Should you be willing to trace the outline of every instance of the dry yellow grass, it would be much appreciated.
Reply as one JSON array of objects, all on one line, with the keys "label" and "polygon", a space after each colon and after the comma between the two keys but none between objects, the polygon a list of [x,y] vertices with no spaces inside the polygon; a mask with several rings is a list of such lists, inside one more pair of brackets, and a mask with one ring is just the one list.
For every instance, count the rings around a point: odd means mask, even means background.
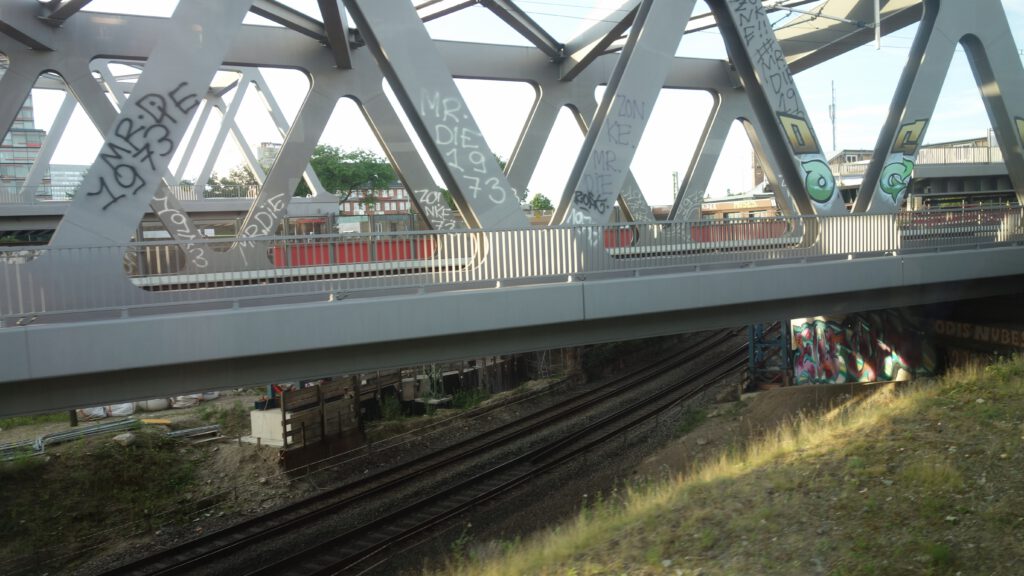
[{"label": "dry yellow grass", "polygon": [[468,547],[450,563],[450,574],[549,574],[553,575],[634,574],[714,575],[719,574],[995,574],[1016,575],[1024,572],[1024,359],[955,371],[942,379],[897,390],[891,387],[818,418],[798,420],[739,452],[724,455],[686,477],[632,492],[618,502],[592,506],[574,521],[520,543],[484,543]]}]

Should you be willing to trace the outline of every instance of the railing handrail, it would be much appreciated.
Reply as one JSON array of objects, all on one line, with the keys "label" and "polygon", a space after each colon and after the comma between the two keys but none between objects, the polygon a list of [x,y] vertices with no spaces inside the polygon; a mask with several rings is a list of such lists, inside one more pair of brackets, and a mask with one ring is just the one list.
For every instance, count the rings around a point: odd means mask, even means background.
[{"label": "railing handrail", "polygon": [[[202,239],[186,242],[155,240],[94,247],[59,247],[41,246],[0,248],[0,321],[57,313],[77,313],[158,305],[171,312],[177,304],[222,302],[258,298],[274,301],[276,297],[416,287],[450,290],[500,285],[507,279],[526,284],[613,274],[695,271],[704,264],[739,268],[809,260],[885,257],[911,250],[961,250],[1024,243],[1024,208],[999,206],[949,210],[832,216],[767,217],[689,222],[669,221],[483,230],[374,232]],[[196,252],[204,255],[202,263],[195,259]],[[126,276],[139,282],[125,283]]]}]

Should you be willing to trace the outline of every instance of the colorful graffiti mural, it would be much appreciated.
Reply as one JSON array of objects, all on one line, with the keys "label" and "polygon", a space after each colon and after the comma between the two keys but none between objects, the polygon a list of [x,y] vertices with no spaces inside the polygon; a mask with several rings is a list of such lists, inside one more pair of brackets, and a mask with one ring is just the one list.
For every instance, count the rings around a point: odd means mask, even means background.
[{"label": "colorful graffiti mural", "polygon": [[795,384],[823,383],[870,382],[903,379],[916,375],[935,373],[935,353],[921,331],[900,310],[848,315],[844,320],[820,318],[801,319],[792,321],[793,372]]}]

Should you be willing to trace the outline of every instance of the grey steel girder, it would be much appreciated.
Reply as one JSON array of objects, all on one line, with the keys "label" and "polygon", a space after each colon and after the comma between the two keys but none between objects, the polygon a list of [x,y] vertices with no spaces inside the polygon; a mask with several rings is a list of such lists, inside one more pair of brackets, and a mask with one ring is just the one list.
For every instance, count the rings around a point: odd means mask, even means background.
[{"label": "grey steel girder", "polygon": [[324,24],[295,9],[274,0],[253,0],[249,11],[294,31],[326,44],[328,40]]},{"label": "grey steel girder", "polygon": [[731,60],[734,64],[765,132],[765,141],[781,164],[781,173],[800,212],[805,214],[828,215],[847,214],[847,210],[816,135],[764,8],[760,3],[747,0],[706,0],[714,14]]},{"label": "grey steel girder", "polygon": [[[207,246],[193,241],[204,238],[179,200],[170,190],[167,183],[178,182],[168,168],[165,168],[157,189],[148,207],[173,238],[183,244],[187,268],[191,271],[203,270],[209,266],[212,252]],[[117,111],[90,74],[77,76],[69,84],[69,88],[99,132],[103,134],[107,133],[117,120],[118,115]],[[123,86],[114,79],[109,70],[109,61],[97,59],[90,63],[90,70],[99,72],[103,80],[107,85],[107,90],[122,109],[127,105],[128,99]]]},{"label": "grey steel girder", "polygon": [[[212,4],[199,0],[181,0],[150,55],[128,106],[121,111],[116,122],[108,131],[98,159],[87,173],[80,189],[68,208],[51,241],[54,246],[108,245],[121,243],[130,238],[158,188],[171,157],[223,58],[248,8],[247,1]],[[204,34],[206,26],[217,28],[218,34]]]},{"label": "grey steel girder", "polygon": [[609,221],[616,197],[623,188],[626,175],[654,104],[661,89],[696,1],[690,0],[644,0],[640,5],[625,47],[619,56],[601,103],[591,122],[579,157],[571,173],[561,200],[551,221],[573,224],[603,224]]},{"label": "grey steel girder", "polygon": [[480,0],[427,0],[416,5],[416,11],[422,22],[427,22],[478,4]]},{"label": "grey steel girder", "polygon": [[50,129],[47,133],[27,176],[23,185],[22,198],[27,201],[42,182],[44,176],[48,169],[53,154],[73,113],[77,103],[71,93],[67,92],[55,117]]},{"label": "grey steel girder", "polygon": [[402,123],[398,113],[383,91],[376,95],[357,102],[382,146],[403,184],[412,194],[414,201],[433,230],[452,230],[462,226],[463,222],[457,211],[450,207],[442,189],[438,187]]},{"label": "grey steel girder", "polygon": [[50,2],[46,6],[48,12],[39,18],[49,24],[58,26],[80,10],[92,0],[55,0]]},{"label": "grey steel girder", "polygon": [[[266,81],[258,68],[251,68],[257,93],[263,101],[265,110],[269,113],[277,129],[283,137],[287,136],[290,129],[289,123]],[[303,177],[314,197],[326,197],[328,194],[323,187],[311,164],[307,164]],[[237,123],[231,123],[242,148],[251,154],[251,149],[246,142],[237,127]],[[259,163],[254,160],[249,160],[255,174],[263,171],[255,172]],[[265,173],[259,180],[261,185],[264,183]]]},{"label": "grey steel girder", "polygon": [[625,15],[619,20],[602,19],[567,43],[564,50],[567,54],[565,59],[561,64],[561,71],[562,79],[566,81],[572,80],[588,65],[601,55],[628,30],[633,23],[641,0],[624,0],[617,10]]},{"label": "grey steel girder", "polygon": [[53,26],[48,26],[39,18],[47,13],[47,7],[37,2],[23,1],[19,2],[6,2],[0,3],[0,35],[5,35],[17,41],[23,46],[32,50],[43,51],[51,51],[59,42],[56,31]]},{"label": "grey steel girder", "polygon": [[205,126],[208,121],[215,104],[208,94],[204,99],[196,121],[195,122],[195,127],[183,151],[182,158],[177,169],[173,174],[173,183],[180,183],[190,162],[201,137],[202,131],[200,127]]},{"label": "grey steel girder", "polygon": [[[655,220],[653,212],[631,170],[626,166],[626,173],[619,191],[617,200],[624,213],[627,220],[639,222],[649,222]],[[596,117],[598,109],[598,103],[592,98],[576,102],[573,109],[575,119],[585,138],[590,129],[590,120]],[[579,153],[583,155],[583,150]]]},{"label": "grey steel girder", "polygon": [[966,51],[1019,201],[1024,201],[1024,159],[1021,144],[1024,139],[1024,71],[1010,28],[999,0],[979,0],[969,4],[948,1],[926,0],[923,18],[877,143],[857,198],[856,210],[871,212],[895,212],[902,206],[915,166],[918,149],[923,140],[955,51],[961,43]]},{"label": "grey steel girder", "polygon": [[[60,29],[44,25],[37,18],[46,8],[37,2],[15,1],[0,6],[0,20],[17,32],[0,35],[0,50],[12,56],[10,72],[0,81],[0,121],[9,124],[39,72],[52,69],[65,76],[82,74],[87,67],[80,65],[93,55],[103,54],[132,59],[147,59],[156,40],[167,33],[167,19],[161,19],[83,12],[66,21]],[[516,188],[527,185],[542,147],[530,144],[547,140],[542,127],[551,123],[562,105],[579,112],[593,96],[593,86],[609,82],[617,55],[603,55],[578,71],[573,81],[564,81],[563,68],[570,65],[571,57],[560,64],[551,62],[551,56],[535,48],[497,47],[447,42],[433,42],[453,76],[528,81],[541,93],[508,166],[508,181]],[[411,144],[390,140],[403,129],[385,130],[386,120],[375,121],[368,111],[377,91],[350,86],[355,77],[340,72],[335,54],[289,30],[256,26],[243,26],[224,58],[226,63],[249,66],[282,66],[303,68],[322,88],[331,74],[341,75],[332,81],[346,89],[329,89],[332,97],[352,96],[362,107],[407,186],[413,179],[404,171],[417,169],[401,167],[394,149]],[[985,40],[967,48],[987,56],[974,66],[980,78],[991,68],[991,77],[998,82],[1002,94],[990,92],[984,97],[991,114],[1012,175],[1016,169],[1020,137],[1015,121],[1020,116],[1014,108],[1019,89],[1012,87],[1019,82],[1019,60],[1007,57],[993,58],[996,33],[979,25],[978,37]],[[801,47],[799,40],[816,40],[816,52],[800,54],[791,69],[845,50],[849,41],[830,42],[822,35],[789,38],[785,29],[779,33],[784,47]],[[921,5],[910,0],[890,0],[884,4],[883,17],[891,12],[885,31],[902,22],[910,22]],[[686,87],[721,92],[729,87],[715,79],[701,79],[695,71]],[[17,40],[16,34],[33,36],[41,46],[55,51],[28,50]],[[690,65],[695,61],[676,58],[671,61],[670,75]],[[548,99],[558,82],[570,86],[564,93],[571,97]],[[769,150],[775,148],[770,138],[779,138],[777,126],[764,130]],[[576,53],[584,47],[567,42],[567,52]],[[405,166],[410,166],[416,153],[406,154]],[[1015,56],[1009,45],[996,49]],[[1002,16],[1001,7],[994,1],[991,8]],[[848,36],[860,40],[863,30]],[[861,11],[864,2],[850,4]],[[595,34],[591,42],[609,36]],[[436,188],[432,182],[421,189]],[[116,26],[117,36],[108,33]],[[352,50],[353,56],[366,50]],[[834,35],[845,38],[843,30]],[[609,21],[611,27],[623,24]],[[630,188],[626,181],[621,190]]]},{"label": "grey steel girder", "polygon": [[[211,151],[206,160],[194,183],[196,189],[205,190],[216,163],[219,154],[225,143],[232,127],[235,123],[235,119],[253,79],[253,74],[248,71],[243,71],[235,86],[235,92],[228,107],[223,112],[220,126],[214,138]],[[203,128],[197,125],[196,130]]]},{"label": "grey steel girder", "polygon": [[346,0],[346,6],[430,156],[466,220],[471,226],[493,228],[527,227],[528,223],[515,193],[490,150],[435,45],[428,35],[413,6],[404,0]]},{"label": "grey steel girder", "polygon": [[560,43],[539,25],[511,0],[480,0],[481,4],[490,10],[538,48],[555,62],[560,61],[565,57],[564,45]]},{"label": "grey steel girder", "polygon": [[351,68],[351,55],[349,41],[349,29],[347,23],[345,11],[340,0],[317,0],[324,23],[324,27],[327,37],[328,44],[338,68],[345,69]]},{"label": "grey steel girder", "polygon": [[[539,51],[522,47],[445,42],[437,42],[438,47],[450,67],[461,77],[528,82],[542,90],[543,98],[537,104],[529,128],[547,111],[552,123],[562,105],[576,110],[594,105],[594,88],[609,78],[617,56],[604,56],[573,82],[562,82],[558,69]],[[337,70],[329,55],[285,29],[244,25],[227,57],[230,64],[248,66],[262,65],[286,67],[300,61],[320,89],[332,84],[330,90],[339,97],[350,95],[366,108],[383,96],[380,72],[370,59],[360,66],[357,74]],[[89,13],[84,13],[66,25],[76,43],[62,53],[76,55],[82,59],[81,71],[90,53],[118,53],[129,59],[143,59],[152,49],[153,40],[162,34],[163,21],[159,19],[117,15],[117,26],[123,33],[119,41],[102,33],[103,25]],[[733,88],[726,61],[677,58],[672,61],[665,87],[719,91]],[[516,187],[526,187],[547,136],[547,130],[532,130],[529,140],[537,144],[529,147],[522,140],[508,166],[510,179]],[[424,201],[440,197],[439,191],[430,179],[418,178],[428,184],[412,187],[424,209],[438,216],[427,217],[441,229],[458,221],[445,202],[429,205]],[[35,70],[55,69],[67,75],[65,57],[55,52],[43,59],[39,52],[26,51],[16,59],[11,70],[31,59]],[[392,141],[395,135],[406,134],[400,126],[381,141],[385,149],[412,150],[411,144]],[[413,162],[422,165],[416,154],[392,154],[400,173],[405,173]],[[445,213],[455,217],[436,222],[435,218]],[[0,36],[0,49],[6,49],[4,36]],[[429,189],[433,190],[422,195],[415,192]],[[373,127],[384,132],[384,124]],[[83,38],[92,38],[90,42],[78,42]],[[405,174],[408,181],[416,179]]]},{"label": "grey steel girder", "polygon": [[[229,127],[231,135],[242,152],[248,169],[260,186],[265,181],[266,173],[245,137],[236,122],[230,122]],[[224,118],[227,114],[228,106],[220,97],[208,95],[204,103],[204,110],[211,107],[217,109]],[[198,136],[206,121],[197,123],[193,136]],[[184,169],[190,158],[188,155],[183,155],[180,168]],[[197,183],[195,188],[200,189]],[[192,144],[192,138],[188,144]]]},{"label": "grey steel girder", "polygon": [[759,121],[743,91],[739,87],[735,90],[718,92],[715,96],[715,103],[698,144],[696,152],[681,183],[668,219],[681,222],[701,220],[700,208],[707,186],[712,177],[728,135],[735,122],[739,121],[744,125],[755,154],[763,167],[766,179],[772,186],[778,205],[787,216],[795,216],[795,211],[778,178],[779,163],[770,150],[764,147],[760,141],[760,135],[765,131],[760,128]]}]

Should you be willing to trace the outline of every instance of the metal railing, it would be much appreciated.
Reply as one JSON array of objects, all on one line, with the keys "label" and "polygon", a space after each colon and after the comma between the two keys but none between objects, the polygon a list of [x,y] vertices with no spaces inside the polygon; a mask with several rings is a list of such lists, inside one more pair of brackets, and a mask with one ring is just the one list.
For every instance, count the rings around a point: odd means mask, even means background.
[{"label": "metal railing", "polygon": [[67,202],[73,198],[78,186],[67,186],[45,185],[27,187],[7,182],[9,183],[0,183],[0,204],[32,204],[54,202]]},{"label": "metal railing", "polygon": [[400,290],[446,290],[573,281],[644,274],[696,272],[709,264],[719,268],[760,266],[804,260],[886,256],[924,250],[962,250],[1024,242],[1021,207],[825,217],[763,218],[693,222],[661,222],[591,227],[556,227],[490,231],[420,232],[277,237],[196,241],[212,256],[203,268],[186,259],[186,246],[168,240],[89,248],[0,248],[0,317],[7,327],[38,315],[117,311],[120,315],[140,306],[150,313],[179,311],[181,304],[217,306],[279,302],[281,297],[302,296],[317,299]]},{"label": "metal railing", "polygon": [[[927,147],[919,149],[916,156],[916,165],[971,164],[1003,163],[1004,159],[1000,148],[996,146],[980,146],[958,147],[948,146],[944,147]],[[856,162],[841,162],[832,166],[833,173],[838,176],[859,176],[865,174],[869,163],[864,161]]]},{"label": "metal railing", "polygon": [[917,152],[917,165],[954,164],[969,164],[1002,163],[1004,159],[1000,148],[989,146],[973,146],[969,147],[928,147],[922,148]]},{"label": "metal railing", "polygon": [[[40,185],[28,187],[13,183],[0,182],[0,204],[41,204],[53,202],[70,202],[78,191],[79,186]],[[185,201],[197,201],[227,199],[252,199],[259,195],[259,186],[227,185],[208,186],[205,191],[187,184],[169,186],[170,192],[180,200]]]}]

